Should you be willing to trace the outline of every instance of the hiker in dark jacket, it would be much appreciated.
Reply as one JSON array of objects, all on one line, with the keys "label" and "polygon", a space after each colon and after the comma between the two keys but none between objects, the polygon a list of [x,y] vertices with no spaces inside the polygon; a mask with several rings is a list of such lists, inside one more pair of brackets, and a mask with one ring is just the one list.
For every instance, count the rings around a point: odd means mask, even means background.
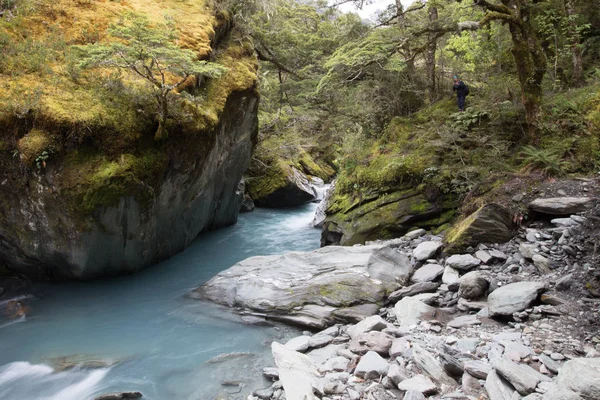
[{"label": "hiker in dark jacket", "polygon": [[458,108],[460,112],[463,112],[465,108],[465,100],[468,93],[468,89],[466,85],[460,80],[459,80],[457,76],[453,76],[453,80],[454,78],[453,91],[456,91],[457,95]]}]

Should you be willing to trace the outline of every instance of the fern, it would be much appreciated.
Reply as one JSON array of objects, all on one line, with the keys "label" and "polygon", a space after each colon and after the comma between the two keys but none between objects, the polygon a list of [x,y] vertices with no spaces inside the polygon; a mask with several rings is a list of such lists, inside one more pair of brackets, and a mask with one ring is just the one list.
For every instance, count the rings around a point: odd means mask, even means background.
[{"label": "fern", "polygon": [[564,169],[567,163],[562,160],[562,151],[554,149],[539,149],[529,145],[522,147],[520,155],[524,162],[525,163],[524,170],[531,172],[532,171],[538,171],[547,176],[559,176],[564,175]]}]

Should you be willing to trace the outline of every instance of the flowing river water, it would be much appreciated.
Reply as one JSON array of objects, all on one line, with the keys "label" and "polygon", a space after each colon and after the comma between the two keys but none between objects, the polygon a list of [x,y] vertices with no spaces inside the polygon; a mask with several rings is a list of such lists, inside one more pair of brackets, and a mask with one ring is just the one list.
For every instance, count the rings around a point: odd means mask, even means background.
[{"label": "flowing river water", "polygon": [[[36,287],[37,298],[29,302],[30,311],[24,320],[0,320],[0,400],[86,400],[107,392],[133,390],[142,391],[146,400],[183,400],[244,399],[253,389],[268,385],[261,378],[262,366],[271,365],[270,344],[272,340],[284,341],[295,333],[292,329],[281,326],[265,326],[245,325],[228,309],[187,298],[186,293],[235,263],[250,256],[318,249],[320,231],[310,226],[317,204],[308,204],[298,208],[277,210],[259,209],[252,213],[241,215],[237,225],[201,235],[187,250],[168,260],[135,275],[88,283],[46,284]],[[238,353],[228,357],[214,358],[225,353]],[[64,368],[73,363],[83,365],[75,368]],[[89,368],[90,361],[96,362],[96,368]],[[221,385],[225,381],[231,381],[229,386]]]}]

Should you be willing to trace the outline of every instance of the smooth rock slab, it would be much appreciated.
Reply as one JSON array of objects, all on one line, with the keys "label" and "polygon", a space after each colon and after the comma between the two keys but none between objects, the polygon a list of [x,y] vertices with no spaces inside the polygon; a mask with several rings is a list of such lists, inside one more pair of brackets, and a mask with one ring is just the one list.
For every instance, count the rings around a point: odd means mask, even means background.
[{"label": "smooth rock slab", "polygon": [[529,207],[532,211],[545,214],[563,216],[567,216],[587,210],[593,203],[594,199],[587,197],[562,197],[560,198],[549,198],[541,199],[543,198],[536,199],[530,203]]},{"label": "smooth rock slab", "polygon": [[442,276],[442,282],[445,284],[450,285],[460,281],[460,276],[459,272],[455,269],[447,265],[444,270],[444,272]]},{"label": "smooth rock slab", "polygon": [[419,244],[413,251],[413,255],[417,261],[424,261],[433,258],[436,254],[442,247],[443,245],[441,241],[428,241]]},{"label": "smooth rock slab", "polygon": [[442,275],[444,271],[444,267],[436,264],[427,264],[416,270],[410,280],[415,283],[428,282],[435,281],[438,277]]},{"label": "smooth rock slab", "polygon": [[438,388],[428,377],[419,374],[409,379],[405,380],[398,384],[398,388],[403,391],[409,392],[410,391],[417,391],[425,395],[435,394],[438,390]]},{"label": "smooth rock slab", "polygon": [[258,316],[315,328],[322,328],[340,322],[355,320],[354,315],[359,311],[360,317],[366,317],[364,309],[374,314],[383,302],[385,295],[405,285],[412,271],[412,267],[407,257],[394,249],[379,245],[348,247],[330,246],[306,253],[294,252],[281,255],[251,257],[220,273],[208,282],[193,291],[190,295],[232,307],[239,307]]},{"label": "smooth rock slab", "polygon": [[538,384],[543,381],[550,381],[552,380],[527,365],[513,362],[506,358],[500,358],[495,360],[494,361],[493,366],[497,373],[503,377],[522,395],[527,395],[534,392]]},{"label": "smooth rock slab", "polygon": [[545,290],[546,286],[544,282],[518,282],[503,286],[497,289],[488,296],[488,304],[490,316],[507,315],[512,315],[513,313],[522,311],[529,307],[537,298],[539,294]]},{"label": "smooth rock slab", "polygon": [[464,254],[460,255],[456,254],[451,256],[446,260],[446,264],[455,269],[462,271],[467,271],[480,265],[482,260],[476,258],[469,254]]},{"label": "smooth rock slab", "polygon": [[378,354],[373,351],[369,351],[361,358],[354,372],[354,375],[366,379],[377,379],[384,375],[388,372],[389,366],[388,362]]}]

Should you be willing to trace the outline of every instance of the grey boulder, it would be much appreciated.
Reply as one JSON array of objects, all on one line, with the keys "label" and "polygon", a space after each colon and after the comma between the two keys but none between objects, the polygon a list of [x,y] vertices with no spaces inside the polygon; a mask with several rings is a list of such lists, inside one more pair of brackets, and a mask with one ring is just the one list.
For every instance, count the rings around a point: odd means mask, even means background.
[{"label": "grey boulder", "polygon": [[447,265],[457,270],[466,271],[478,266],[481,264],[481,259],[476,258],[469,254],[464,254],[460,255],[456,254],[449,257],[446,261],[446,265]]},{"label": "grey boulder", "polygon": [[477,271],[473,271],[466,274],[460,278],[459,297],[464,298],[470,300],[476,300],[484,296],[487,291],[489,286],[489,282],[484,274]]},{"label": "grey boulder", "polygon": [[442,266],[435,264],[427,264],[416,270],[411,278],[411,282],[416,283],[429,282],[434,281],[443,274],[444,270]]},{"label": "grey boulder", "polygon": [[532,211],[545,214],[563,216],[567,216],[587,210],[593,203],[594,199],[587,197],[562,197],[558,198],[539,198],[532,201],[529,206]]},{"label": "grey boulder", "polygon": [[323,328],[338,322],[353,321],[376,313],[387,294],[406,284],[412,271],[412,267],[407,257],[394,249],[379,245],[371,246],[345,247],[332,246],[305,253],[295,252],[280,255],[251,257],[220,273],[208,282],[190,293],[191,297],[209,300],[231,307],[240,307],[244,313],[315,328]]},{"label": "grey boulder", "polygon": [[544,291],[546,287],[545,283],[541,282],[518,282],[503,286],[497,289],[488,296],[488,304],[490,316],[508,315],[525,310],[536,300],[540,293]]},{"label": "grey boulder", "polygon": [[433,258],[442,247],[443,245],[441,241],[427,241],[419,244],[413,251],[413,255],[417,261],[424,261]]},{"label": "grey boulder", "polygon": [[555,390],[551,390],[544,396],[544,400],[595,400],[600,399],[600,358],[578,358],[566,362],[560,370],[556,381]]},{"label": "grey boulder", "polygon": [[419,321],[433,318],[436,313],[436,309],[419,300],[410,297],[406,297],[395,304],[394,311],[397,321],[401,327],[409,327],[417,324]]}]

